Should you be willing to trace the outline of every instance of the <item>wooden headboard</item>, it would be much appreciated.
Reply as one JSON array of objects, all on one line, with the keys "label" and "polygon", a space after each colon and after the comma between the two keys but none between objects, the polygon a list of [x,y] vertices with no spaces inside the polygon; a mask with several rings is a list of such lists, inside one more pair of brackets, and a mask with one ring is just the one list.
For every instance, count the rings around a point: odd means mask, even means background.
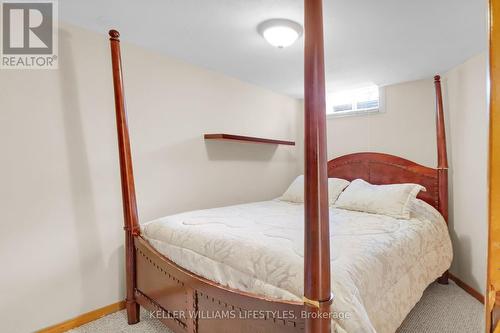
[{"label": "wooden headboard", "polygon": [[437,158],[438,164],[437,168],[430,168],[400,157],[388,154],[369,152],[356,153],[342,156],[328,161],[328,177],[334,177],[346,179],[350,181],[359,178],[364,180],[370,183],[380,185],[384,184],[407,183],[414,183],[422,185],[426,188],[426,192],[420,192],[418,197],[435,207],[443,216],[448,223],[448,168],[444,117],[440,76],[436,75],[434,78],[436,97],[436,122],[437,144]]},{"label": "wooden headboard", "polygon": [[362,179],[370,183],[379,185],[386,184],[409,183],[419,184],[425,187],[427,191],[419,193],[419,197],[439,210],[439,198],[438,191],[439,185],[438,170],[421,165],[403,158],[387,154],[379,153],[364,152],[346,155],[333,159],[328,162],[328,177],[333,177],[345,179],[351,181],[355,179]]}]

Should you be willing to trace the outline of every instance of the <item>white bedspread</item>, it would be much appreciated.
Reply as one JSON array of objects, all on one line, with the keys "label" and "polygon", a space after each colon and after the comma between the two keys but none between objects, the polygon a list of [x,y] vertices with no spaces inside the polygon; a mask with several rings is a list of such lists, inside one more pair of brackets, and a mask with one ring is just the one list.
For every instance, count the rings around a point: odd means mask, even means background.
[{"label": "white bedspread", "polygon": [[[333,311],[349,315],[351,319],[337,320],[335,326],[337,331],[353,333],[394,333],[412,308],[417,303],[426,287],[450,267],[452,256],[451,243],[444,220],[434,208],[418,199],[413,205],[411,220],[400,220],[385,216],[330,208],[330,215],[332,291],[334,295]],[[229,287],[271,297],[288,300],[301,300],[303,293],[303,205],[274,200],[227,207],[195,211],[165,217],[142,225],[142,234],[158,251],[189,271]]]}]

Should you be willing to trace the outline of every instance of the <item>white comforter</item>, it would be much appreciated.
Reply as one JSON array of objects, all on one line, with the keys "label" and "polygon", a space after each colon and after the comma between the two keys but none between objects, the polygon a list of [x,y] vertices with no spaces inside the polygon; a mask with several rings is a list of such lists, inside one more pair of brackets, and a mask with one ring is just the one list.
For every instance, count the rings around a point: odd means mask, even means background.
[{"label": "white comforter", "polygon": [[[412,308],[417,303],[426,287],[449,268],[452,258],[451,243],[444,220],[434,208],[418,199],[412,206],[412,219],[400,220],[385,216],[330,208],[331,261],[332,291],[334,295],[333,310],[350,319],[337,320],[334,326],[338,332],[361,333],[375,332],[384,333],[394,333]],[[303,293],[303,205],[275,200],[220,208],[188,212],[162,218],[142,225],[142,234],[157,250],[184,268],[199,275],[232,288],[286,300],[301,300]]]}]

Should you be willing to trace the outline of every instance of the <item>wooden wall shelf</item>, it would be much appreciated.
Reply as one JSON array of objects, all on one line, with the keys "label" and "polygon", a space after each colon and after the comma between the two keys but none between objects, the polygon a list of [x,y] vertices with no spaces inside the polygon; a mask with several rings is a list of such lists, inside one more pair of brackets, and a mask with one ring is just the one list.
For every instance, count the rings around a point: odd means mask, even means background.
[{"label": "wooden wall shelf", "polygon": [[293,141],[278,140],[272,139],[253,137],[237,135],[229,134],[204,134],[204,140],[224,140],[237,141],[253,143],[273,144],[282,145],[286,145],[295,146],[295,142]]}]

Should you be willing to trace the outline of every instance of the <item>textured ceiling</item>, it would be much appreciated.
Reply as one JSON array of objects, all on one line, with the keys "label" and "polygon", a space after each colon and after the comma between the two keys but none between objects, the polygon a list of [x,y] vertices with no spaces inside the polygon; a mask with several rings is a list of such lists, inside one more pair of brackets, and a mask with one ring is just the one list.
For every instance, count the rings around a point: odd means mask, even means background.
[{"label": "textured ceiling", "polygon": [[[289,48],[279,49],[271,47],[256,31],[257,25],[264,20],[272,18],[287,18],[303,23],[303,0],[148,0],[140,1],[106,0],[59,0],[59,9],[61,20],[105,34],[111,26],[120,30],[123,40],[142,46],[205,68],[211,69],[270,89],[296,97],[303,97],[303,38]],[[485,0],[324,0],[326,63],[326,77],[329,91],[371,83],[384,85],[429,77],[436,73],[444,71],[487,49],[487,4]]]}]

